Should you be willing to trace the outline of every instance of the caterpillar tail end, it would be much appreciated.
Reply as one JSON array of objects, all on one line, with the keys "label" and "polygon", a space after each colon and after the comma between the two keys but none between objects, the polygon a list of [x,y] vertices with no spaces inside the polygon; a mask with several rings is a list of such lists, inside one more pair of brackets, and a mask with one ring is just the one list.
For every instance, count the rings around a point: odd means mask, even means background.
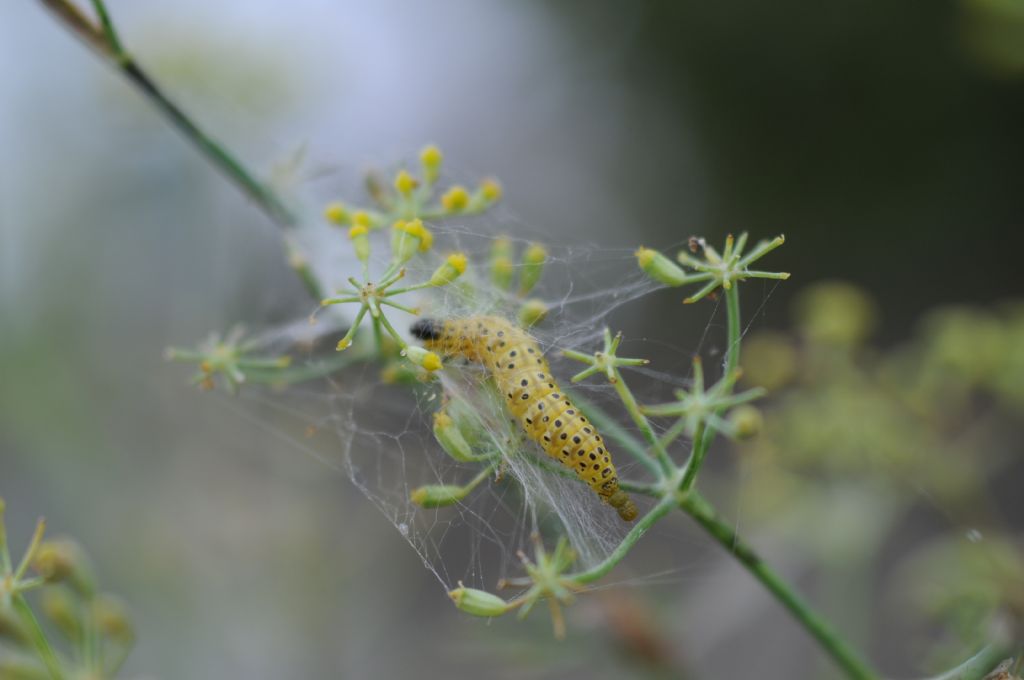
[{"label": "caterpillar tail end", "polygon": [[606,500],[614,508],[615,508],[622,519],[627,522],[631,522],[636,519],[639,513],[637,508],[629,496],[622,489],[618,489]]}]

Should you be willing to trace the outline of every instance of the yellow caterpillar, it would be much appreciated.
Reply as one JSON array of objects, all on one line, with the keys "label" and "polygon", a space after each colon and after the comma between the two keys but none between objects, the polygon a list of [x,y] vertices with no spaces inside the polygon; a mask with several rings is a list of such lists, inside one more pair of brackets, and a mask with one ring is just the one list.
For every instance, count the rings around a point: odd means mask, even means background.
[{"label": "yellow caterpillar", "polygon": [[506,400],[510,411],[519,421],[527,435],[541,446],[547,454],[572,470],[627,522],[637,517],[637,508],[627,494],[619,488],[616,471],[601,436],[558,387],[536,341],[526,332],[501,317],[478,316],[449,320],[419,319],[410,330],[430,349],[449,356],[460,356],[486,367]]}]

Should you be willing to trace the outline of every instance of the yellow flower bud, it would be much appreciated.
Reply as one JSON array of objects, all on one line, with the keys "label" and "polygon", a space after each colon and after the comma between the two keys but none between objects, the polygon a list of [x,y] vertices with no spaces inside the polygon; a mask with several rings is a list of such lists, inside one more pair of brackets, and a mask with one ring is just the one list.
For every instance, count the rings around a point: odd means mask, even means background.
[{"label": "yellow flower bud", "polygon": [[459,587],[449,592],[449,596],[459,610],[474,616],[485,617],[494,617],[503,615],[509,611],[509,605],[501,598],[485,591],[464,587],[460,582]]},{"label": "yellow flower bud", "polygon": [[440,370],[443,366],[440,358],[437,354],[422,347],[411,345],[403,349],[403,355],[407,357],[409,360],[430,372]]},{"label": "yellow flower bud", "polygon": [[432,246],[433,242],[433,233],[427,228],[422,226],[422,223],[418,220],[414,220],[420,224],[419,234],[421,239],[419,249],[424,252],[429,250]]},{"label": "yellow flower bud", "polygon": [[527,248],[523,255],[522,264],[520,272],[520,284],[519,295],[527,295],[534,287],[541,277],[548,254],[546,250],[542,245],[534,243]]},{"label": "yellow flower bud", "polygon": [[352,222],[356,225],[361,225],[369,229],[374,227],[372,215],[365,211],[358,211],[352,215]]},{"label": "yellow flower bud", "polygon": [[493,203],[497,201],[502,197],[503,193],[502,187],[498,181],[492,178],[487,178],[481,182],[479,190],[481,196],[486,203]]},{"label": "yellow flower bud", "polygon": [[525,328],[531,327],[541,322],[547,315],[549,310],[547,305],[543,301],[533,298],[525,301],[519,309],[518,318],[521,326]]},{"label": "yellow flower bud", "polygon": [[370,254],[370,245],[368,235],[368,228],[362,224],[355,224],[349,230],[349,237],[353,244],[354,249],[358,259],[364,263],[368,261]]},{"label": "yellow flower bud", "polygon": [[476,460],[471,447],[466,440],[462,432],[449,415],[444,411],[440,411],[434,414],[433,432],[435,437],[445,451],[454,459],[461,462],[470,462]]},{"label": "yellow flower bud", "polygon": [[468,490],[463,487],[452,485],[427,485],[416,488],[410,495],[410,501],[424,508],[435,508],[448,506],[460,502],[466,495]]},{"label": "yellow flower bud", "polygon": [[469,192],[462,186],[457,185],[452,187],[442,196],[441,201],[442,207],[449,212],[460,212],[466,209],[470,200]]},{"label": "yellow flower bud", "polygon": [[418,186],[418,182],[410,173],[403,169],[397,173],[394,182],[394,186],[400,195],[407,196],[411,194],[414,189]]},{"label": "yellow flower bud", "polygon": [[435,286],[444,286],[454,281],[465,272],[467,264],[467,256],[463,253],[460,252],[449,255],[445,262],[434,272],[430,280],[430,285]]},{"label": "yellow flower bud", "polygon": [[344,204],[340,202],[332,202],[325,207],[324,214],[325,218],[329,221],[337,225],[341,225],[345,224],[349,221],[350,216]]},{"label": "yellow flower bud", "polygon": [[[398,262],[406,262],[421,248],[422,236],[422,223],[417,220],[408,221],[404,220],[399,220],[394,223],[391,242],[392,254]],[[418,221],[420,226],[415,226]]]},{"label": "yellow flower bud", "polygon": [[420,152],[420,160],[426,181],[431,184],[437,180],[443,160],[443,154],[437,146],[433,145],[428,145]]},{"label": "yellow flower bud", "polygon": [[641,247],[635,253],[640,268],[649,276],[655,280],[670,286],[680,286],[687,282],[687,277],[685,271],[661,253],[652,249]]}]

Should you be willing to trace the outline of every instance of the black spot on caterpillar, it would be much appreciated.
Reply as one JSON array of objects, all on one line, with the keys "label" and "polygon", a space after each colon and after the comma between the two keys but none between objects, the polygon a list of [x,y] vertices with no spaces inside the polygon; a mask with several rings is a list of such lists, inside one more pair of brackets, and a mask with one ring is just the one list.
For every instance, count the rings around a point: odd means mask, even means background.
[{"label": "black spot on caterpillar", "polygon": [[[412,334],[424,342],[427,348],[447,356],[457,356],[482,365],[489,370],[501,394],[505,395],[507,407],[530,438],[537,442],[549,456],[559,461],[589,486],[626,521],[633,521],[639,512],[630,497],[619,488],[617,474],[600,436],[564,395],[551,375],[549,366],[535,340],[527,333],[503,318],[487,316],[442,320],[421,318],[410,329]],[[573,443],[575,456],[563,448],[567,439]],[[524,362],[518,360],[527,355],[537,357],[536,361]],[[601,462],[588,465],[584,462],[578,462],[580,458]],[[495,337],[501,338],[501,342],[493,343],[488,340]]]}]

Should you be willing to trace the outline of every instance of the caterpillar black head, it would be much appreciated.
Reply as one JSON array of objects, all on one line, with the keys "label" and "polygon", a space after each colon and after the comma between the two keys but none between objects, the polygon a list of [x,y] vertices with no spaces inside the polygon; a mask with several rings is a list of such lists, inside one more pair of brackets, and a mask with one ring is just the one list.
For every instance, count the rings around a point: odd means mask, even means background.
[{"label": "caterpillar black head", "polygon": [[441,336],[442,330],[442,323],[438,320],[427,318],[421,318],[414,323],[410,328],[412,335],[421,340],[429,341],[430,340],[436,340]]}]

